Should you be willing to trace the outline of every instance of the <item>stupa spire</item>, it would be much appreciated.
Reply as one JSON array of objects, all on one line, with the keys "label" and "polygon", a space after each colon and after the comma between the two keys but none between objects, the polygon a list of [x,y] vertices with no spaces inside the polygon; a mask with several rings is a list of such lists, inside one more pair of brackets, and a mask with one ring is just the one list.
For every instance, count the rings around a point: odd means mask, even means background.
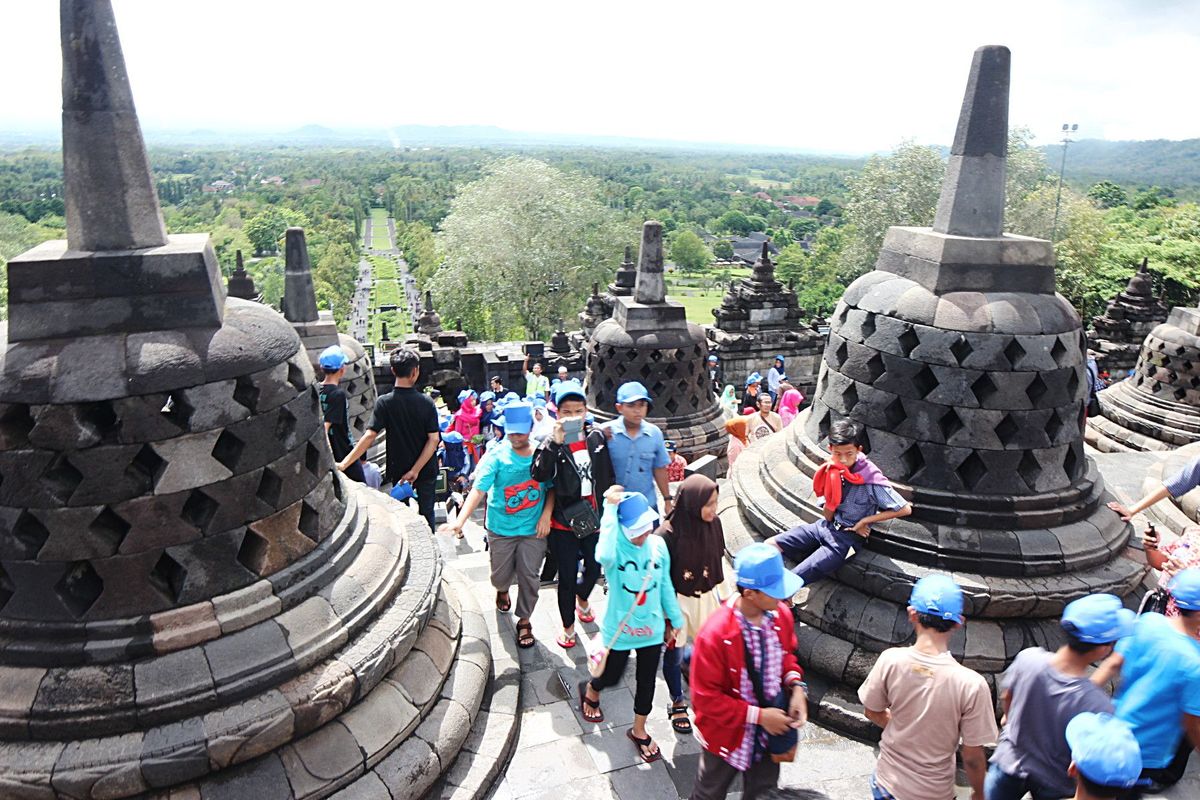
[{"label": "stupa spire", "polygon": [[938,233],[975,237],[997,237],[1002,234],[1004,217],[1010,69],[1010,50],[1003,45],[982,46],[975,51],[953,145],[932,229]]},{"label": "stupa spire", "polygon": [[664,302],[666,297],[663,267],[662,223],[654,220],[644,222],[643,227],[634,295],[637,302],[644,304],[655,304]]},{"label": "stupa spire", "polygon": [[62,60],[64,186],[68,245],[72,251],[121,251],[163,246],[168,240],[138,119],[110,0],[60,0]]},{"label": "stupa spire", "polygon": [[291,322],[311,322],[319,319],[309,257],[303,227],[288,227],[285,236],[285,289],[282,302],[284,317]]}]

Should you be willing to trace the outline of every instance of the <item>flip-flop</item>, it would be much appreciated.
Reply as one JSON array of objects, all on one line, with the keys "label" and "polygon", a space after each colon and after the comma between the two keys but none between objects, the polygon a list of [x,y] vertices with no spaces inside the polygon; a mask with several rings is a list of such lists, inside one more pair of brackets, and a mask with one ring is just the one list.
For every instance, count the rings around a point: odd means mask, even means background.
[{"label": "flip-flop", "polygon": [[583,623],[593,623],[595,619],[594,613],[590,607],[590,604],[586,610],[582,608],[576,603],[576,611],[579,621]]},{"label": "flip-flop", "polygon": [[519,622],[516,626],[516,635],[518,648],[526,649],[533,647],[536,642],[532,632],[532,623],[527,621],[525,622]]},{"label": "flip-flop", "polygon": [[497,592],[495,601],[497,610],[507,613],[512,608],[511,599],[508,592]]},{"label": "flip-flop", "polygon": [[640,738],[635,736],[631,728],[626,731],[626,736],[634,743],[638,750],[638,754],[645,763],[652,763],[662,758],[661,750],[656,750],[654,753],[647,755],[645,748],[647,748],[654,744],[651,737]]},{"label": "flip-flop", "polygon": [[576,636],[573,634],[568,636],[566,633],[560,633],[556,639],[556,644],[564,649],[569,649],[576,646]]},{"label": "flip-flop", "polygon": [[[603,723],[605,720],[599,701],[592,701],[587,698],[587,688],[590,681],[584,681],[578,683],[578,689],[580,701],[579,705],[581,716],[585,722],[596,724]],[[590,719],[585,710],[585,707],[594,709],[598,714]]]},{"label": "flip-flop", "polygon": [[693,730],[692,724],[688,715],[688,705],[685,703],[674,703],[668,706],[668,717],[675,732],[683,734],[691,734]]}]

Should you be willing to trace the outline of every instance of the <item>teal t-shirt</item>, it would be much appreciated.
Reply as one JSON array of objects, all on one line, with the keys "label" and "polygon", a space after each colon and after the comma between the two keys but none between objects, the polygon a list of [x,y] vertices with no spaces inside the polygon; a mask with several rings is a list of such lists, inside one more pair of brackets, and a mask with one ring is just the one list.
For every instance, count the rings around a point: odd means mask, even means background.
[{"label": "teal t-shirt", "polygon": [[1121,640],[1116,648],[1124,657],[1120,688],[1116,698],[1116,715],[1130,725],[1140,746],[1144,768],[1158,769],[1169,765],[1183,736],[1182,714],[1200,716],[1200,645],[1174,629],[1164,616],[1150,612],[1138,618],[1132,635]]},{"label": "teal t-shirt", "polygon": [[476,470],[473,487],[487,494],[487,529],[498,536],[536,536],[536,525],[544,506],[546,493],[552,484],[535,481],[531,476],[533,453],[527,456],[518,456],[507,439],[488,450]]}]

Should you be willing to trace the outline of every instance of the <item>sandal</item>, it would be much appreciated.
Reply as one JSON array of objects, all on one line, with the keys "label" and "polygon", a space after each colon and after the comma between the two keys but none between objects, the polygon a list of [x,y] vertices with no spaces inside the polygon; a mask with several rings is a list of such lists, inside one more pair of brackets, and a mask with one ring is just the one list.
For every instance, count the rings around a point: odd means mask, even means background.
[{"label": "sandal", "polygon": [[532,624],[528,621],[518,622],[516,626],[516,635],[518,648],[526,649],[533,647],[535,643],[535,639],[532,632]]},{"label": "sandal", "polygon": [[556,639],[556,644],[563,649],[569,649],[576,646],[576,634],[570,634],[560,633]]},{"label": "sandal", "polygon": [[511,599],[507,590],[502,592],[497,592],[495,602],[497,610],[507,613],[511,610]]},{"label": "sandal", "polygon": [[669,705],[667,711],[668,717],[675,732],[682,734],[692,734],[693,728],[688,713],[688,704],[680,702]]},{"label": "sandal", "polygon": [[[635,745],[638,749],[639,755],[645,763],[652,763],[661,759],[662,755],[660,751],[649,736],[642,738],[637,737],[633,734],[632,727],[626,731],[626,735]],[[648,751],[650,747],[654,747],[653,753]]]},{"label": "sandal", "polygon": [[[578,689],[580,701],[580,713],[585,722],[596,724],[603,723],[605,719],[598,700],[594,701],[587,698],[587,689],[590,682],[585,680],[578,684]],[[587,709],[593,710],[590,716]]]},{"label": "sandal", "polygon": [[581,607],[576,602],[576,611],[578,619],[581,623],[593,623],[595,619],[594,613],[589,605],[586,609]]}]

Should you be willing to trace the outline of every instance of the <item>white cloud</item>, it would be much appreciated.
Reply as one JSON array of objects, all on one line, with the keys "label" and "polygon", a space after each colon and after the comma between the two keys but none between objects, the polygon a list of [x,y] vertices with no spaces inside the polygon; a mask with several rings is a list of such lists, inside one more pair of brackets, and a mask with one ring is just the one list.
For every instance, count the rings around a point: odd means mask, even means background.
[{"label": "white cloud", "polygon": [[[973,48],[981,44],[1004,43],[1013,50],[1012,124],[1031,126],[1042,141],[1053,141],[1062,121],[1078,122],[1083,138],[1200,138],[1200,105],[1191,101],[1200,41],[1198,4],[1063,0],[1006,3],[934,2],[696,2],[519,0],[511,3],[362,0],[207,0],[202,2],[114,0],[140,114],[146,127],[284,130],[311,123],[340,128],[408,124],[485,124],[520,130],[765,144],[851,152],[885,149],[905,138],[949,144]],[[8,75],[0,90],[0,129],[54,126],[60,105],[57,3],[0,3]]]}]

